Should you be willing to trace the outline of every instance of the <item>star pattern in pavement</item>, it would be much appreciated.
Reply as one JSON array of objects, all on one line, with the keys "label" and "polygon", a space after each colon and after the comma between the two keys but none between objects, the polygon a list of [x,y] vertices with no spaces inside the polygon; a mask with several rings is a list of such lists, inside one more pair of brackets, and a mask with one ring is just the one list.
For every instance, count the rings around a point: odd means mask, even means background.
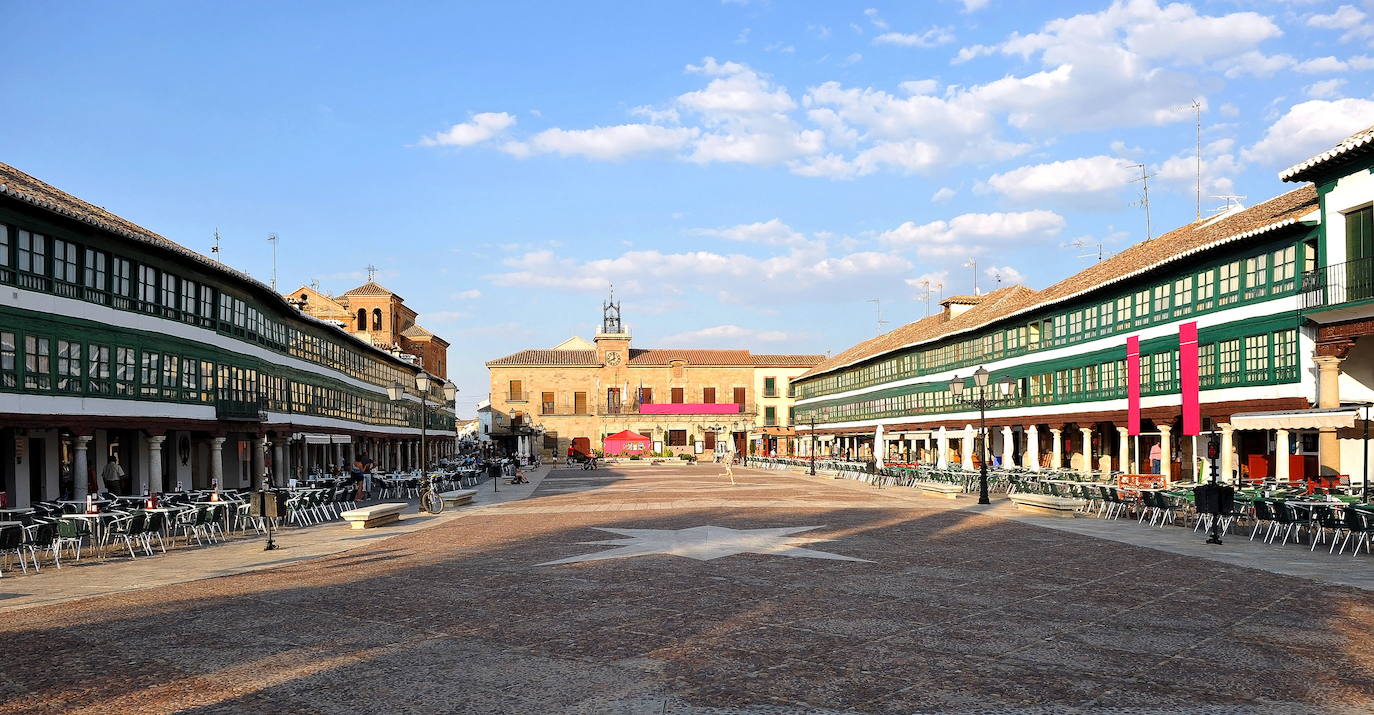
[{"label": "star pattern in pavement", "polygon": [[795,558],[810,558],[866,562],[871,561],[806,548],[801,545],[831,540],[821,538],[792,536],[799,533],[821,528],[817,526],[786,527],[757,529],[737,529],[707,525],[673,530],[608,528],[594,527],[599,530],[622,535],[628,538],[578,543],[593,545],[612,545],[620,547],[612,550],[560,559],[539,564],[543,566],[660,554],[679,556],[704,561],[745,553],[781,556]]}]

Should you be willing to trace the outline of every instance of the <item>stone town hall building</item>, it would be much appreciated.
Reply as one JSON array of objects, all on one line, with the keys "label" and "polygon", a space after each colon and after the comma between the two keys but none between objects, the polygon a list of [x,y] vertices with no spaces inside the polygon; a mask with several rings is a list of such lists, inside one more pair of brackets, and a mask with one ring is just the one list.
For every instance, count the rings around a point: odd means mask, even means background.
[{"label": "stone town hall building", "polygon": [[605,437],[628,429],[650,438],[657,449],[712,458],[717,451],[791,454],[796,443],[789,381],[825,359],[820,355],[754,354],[746,350],[646,349],[632,347],[630,331],[621,324],[619,303],[609,302],[603,305],[603,323],[591,342],[576,336],[551,349],[527,349],[489,362],[492,418],[491,436],[513,452],[526,453],[537,450],[545,457],[565,454],[569,446],[600,450]]}]

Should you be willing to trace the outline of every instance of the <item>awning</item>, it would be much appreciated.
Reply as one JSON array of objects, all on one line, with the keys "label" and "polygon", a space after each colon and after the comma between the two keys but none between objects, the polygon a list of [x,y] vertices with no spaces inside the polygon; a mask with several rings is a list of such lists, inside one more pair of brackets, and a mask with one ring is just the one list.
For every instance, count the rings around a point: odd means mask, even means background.
[{"label": "awning", "polygon": [[313,433],[305,433],[303,434],[298,434],[297,438],[303,439],[307,444],[350,444],[352,440],[350,436]]},{"label": "awning", "polygon": [[1319,408],[1304,410],[1294,410],[1246,413],[1236,413],[1231,416],[1230,423],[1234,429],[1251,430],[1269,429],[1306,430],[1329,428],[1349,428],[1354,426],[1359,413],[1359,408],[1340,407],[1342,408]]}]

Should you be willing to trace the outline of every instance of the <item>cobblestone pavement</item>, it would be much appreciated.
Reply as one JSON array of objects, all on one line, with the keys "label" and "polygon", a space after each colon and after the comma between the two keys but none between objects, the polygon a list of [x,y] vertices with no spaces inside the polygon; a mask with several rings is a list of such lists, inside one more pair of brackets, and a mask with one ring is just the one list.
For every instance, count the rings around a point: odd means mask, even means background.
[{"label": "cobblestone pavement", "polygon": [[[528,499],[485,507],[459,518],[337,554],[275,568],[7,612],[0,621],[0,712],[393,712],[626,713],[1019,711],[1368,712],[1374,699],[1374,597],[1367,591],[1180,555],[998,517],[934,498],[785,473],[738,469],[733,487],[716,466],[629,466],[592,472],[554,469]],[[545,565],[617,549],[660,553]],[[857,560],[816,558],[798,548]],[[1362,556],[1350,568],[1372,568]]]}]

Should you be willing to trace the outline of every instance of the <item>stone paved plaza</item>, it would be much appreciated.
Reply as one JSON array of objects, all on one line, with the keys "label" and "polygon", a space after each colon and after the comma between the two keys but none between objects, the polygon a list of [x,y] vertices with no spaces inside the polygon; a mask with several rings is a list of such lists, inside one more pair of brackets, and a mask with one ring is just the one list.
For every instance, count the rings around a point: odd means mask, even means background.
[{"label": "stone paved plaza", "polygon": [[[367,541],[348,551],[263,570],[7,611],[0,618],[6,665],[0,676],[0,712],[388,712],[627,713],[1021,711],[1157,711],[1368,712],[1374,699],[1374,592],[1160,551],[980,512],[966,504],[805,475],[737,469],[735,486],[714,466],[633,466],[589,472],[555,468],[526,499],[481,506],[423,529]],[[74,569],[96,580],[127,565],[115,563]],[[1370,569],[1369,558],[1348,558],[1350,569]]]}]

